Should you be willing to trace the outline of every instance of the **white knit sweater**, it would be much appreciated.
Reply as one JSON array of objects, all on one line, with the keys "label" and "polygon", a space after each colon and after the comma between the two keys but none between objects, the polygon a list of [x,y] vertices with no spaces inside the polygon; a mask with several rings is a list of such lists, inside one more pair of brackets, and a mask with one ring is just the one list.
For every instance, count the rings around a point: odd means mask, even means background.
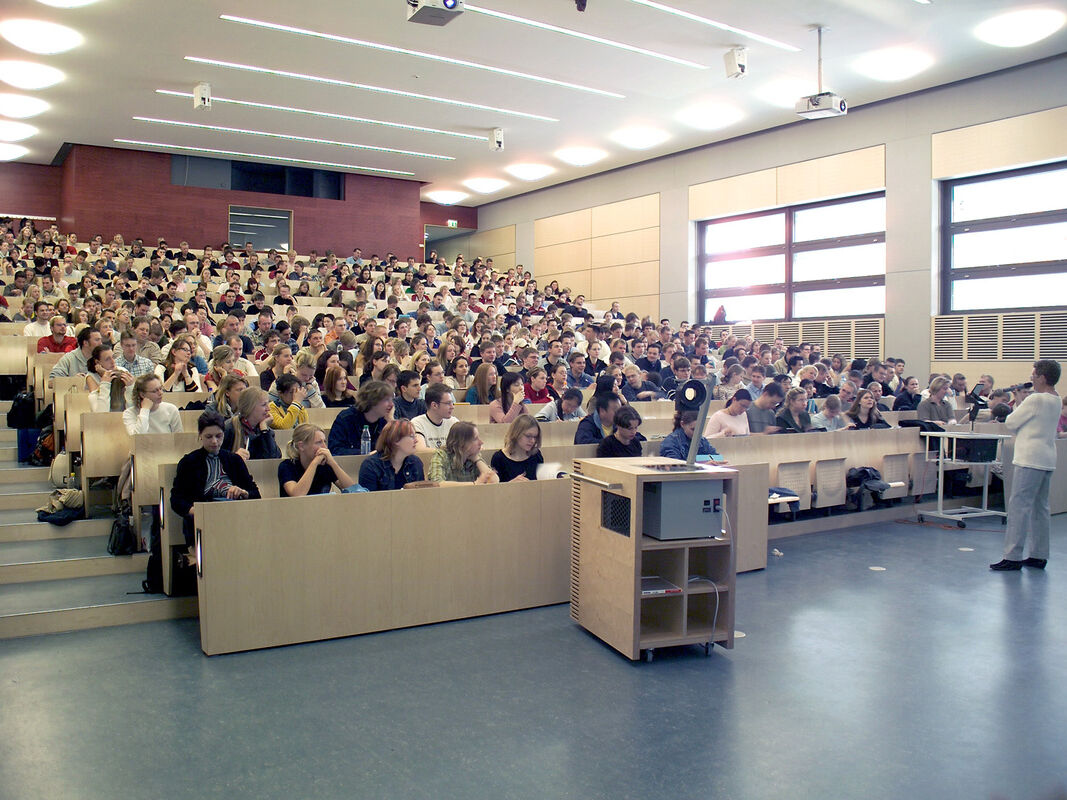
[{"label": "white knit sweater", "polygon": [[1016,434],[1013,465],[1049,471],[1054,471],[1057,463],[1056,439],[1061,407],[1061,398],[1057,395],[1046,393],[1035,393],[1026,397],[1020,405],[1005,420],[1006,427]]}]

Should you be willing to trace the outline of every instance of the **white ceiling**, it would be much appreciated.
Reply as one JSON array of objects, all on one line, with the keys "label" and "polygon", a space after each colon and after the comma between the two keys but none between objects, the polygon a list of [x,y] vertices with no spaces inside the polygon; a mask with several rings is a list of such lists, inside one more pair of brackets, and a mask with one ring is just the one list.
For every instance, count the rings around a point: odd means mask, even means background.
[{"label": "white ceiling", "polygon": [[[476,205],[642,160],[794,121],[793,111],[772,106],[756,96],[769,82],[785,78],[802,79],[815,92],[816,38],[809,28],[815,22],[830,27],[824,39],[826,84],[855,106],[1067,52],[1067,28],[1032,46],[1008,49],[987,45],[972,36],[974,25],[1000,12],[1035,5],[1002,0],[770,0],[661,0],[666,4],[800,47],[793,53],[624,0],[588,0],[588,11],[578,14],[573,0],[476,0],[479,6],[536,19],[707,65],[697,69],[468,11],[443,28],[407,23],[405,0],[312,0],[298,4],[276,0],[105,0],[78,9],[57,9],[29,0],[5,0],[0,18],[25,17],[59,22],[84,34],[85,44],[62,55],[32,56],[0,40],[0,57],[34,60],[61,68],[68,80],[32,94],[51,102],[52,110],[30,120],[41,132],[23,143],[31,151],[22,161],[50,164],[63,142],[146,149],[113,141],[126,139],[312,160],[413,172],[424,192],[456,188],[472,195],[460,205]],[[517,70],[626,95],[620,99],[424,59],[223,21],[225,13]],[[190,98],[157,95],[156,89],[190,92],[199,81],[209,81],[214,96],[358,116],[486,136],[493,127],[505,128],[505,152],[491,152],[487,142],[292,113],[216,103],[210,111],[193,111]],[[185,56],[221,60],[362,83],[554,117],[553,122],[191,62]],[[859,75],[851,65],[863,53],[900,44],[920,47],[936,59],[933,66],[910,80],[885,84]],[[454,156],[450,161],[134,121],[134,115]],[[730,103],[745,113],[742,121],[716,133],[690,129],[674,119],[680,110],[700,101]],[[649,151],[629,151],[608,138],[613,131],[632,124],[654,124],[666,129],[673,138]],[[599,146],[611,155],[592,167],[571,167],[553,158],[554,150],[571,145]],[[742,80],[726,79],[721,56],[736,44],[749,47],[749,75]],[[555,166],[555,173],[532,184],[509,177],[504,166],[530,161]],[[505,178],[511,185],[489,196],[469,192],[460,182],[475,177]],[[1040,7],[1067,9],[1067,0],[1049,0]]]}]

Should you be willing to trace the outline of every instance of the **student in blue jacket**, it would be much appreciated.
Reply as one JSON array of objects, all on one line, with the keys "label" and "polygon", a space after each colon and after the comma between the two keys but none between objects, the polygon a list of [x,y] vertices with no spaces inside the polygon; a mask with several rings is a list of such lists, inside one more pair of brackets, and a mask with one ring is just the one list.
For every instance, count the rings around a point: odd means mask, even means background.
[{"label": "student in blue jacket", "polygon": [[[661,442],[660,456],[674,459],[687,460],[699,413],[695,411],[675,411],[674,418],[674,430]],[[718,455],[717,450],[701,435],[698,446],[698,455]]]},{"label": "student in blue jacket", "polygon": [[612,432],[615,412],[621,407],[621,403],[617,395],[610,393],[594,396],[594,412],[580,419],[575,435],[574,444],[598,444],[604,437]]}]

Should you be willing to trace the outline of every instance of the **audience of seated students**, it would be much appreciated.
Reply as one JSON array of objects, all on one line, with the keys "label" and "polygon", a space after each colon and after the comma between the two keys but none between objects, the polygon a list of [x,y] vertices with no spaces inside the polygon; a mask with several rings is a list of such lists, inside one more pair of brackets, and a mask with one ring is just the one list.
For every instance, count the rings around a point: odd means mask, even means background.
[{"label": "audience of seated students", "polygon": [[913,376],[907,376],[900,381],[901,387],[893,402],[892,411],[915,411],[922,400],[918,379]]},{"label": "audience of seated students", "polygon": [[846,414],[849,429],[885,428],[890,426],[883,419],[875,401],[875,393],[869,390],[862,390]]},{"label": "audience of seated students", "polygon": [[454,484],[476,483],[482,484],[499,482],[497,474],[479,457],[483,444],[475,424],[465,421],[457,421],[451,428],[443,447],[435,451],[431,461],[428,478],[432,482],[445,485]]},{"label": "audience of seated students", "polygon": [[[548,378],[547,372],[539,366],[534,366],[526,372],[523,388],[525,401],[533,405],[543,405],[553,400],[547,388]],[[523,375],[520,370],[519,376]]]},{"label": "audience of seated students", "polygon": [[101,344],[95,348],[87,363],[87,370],[85,376],[85,388],[89,395],[89,403],[91,411],[123,411],[133,403],[133,395],[134,377],[127,372],[116,368],[112,346],[108,344]]},{"label": "audience of seated students", "polygon": [[785,399],[776,419],[777,424],[783,432],[805,432],[812,428],[810,416],[806,410],[808,400],[807,393],[797,386],[786,393]]},{"label": "audience of seated students", "polygon": [[413,370],[404,370],[399,373],[397,390],[394,400],[394,409],[393,416],[397,419],[412,419],[424,413],[426,409],[424,401],[420,399],[421,381],[419,374]]},{"label": "audience of seated students", "polygon": [[421,460],[414,454],[417,446],[415,430],[410,419],[401,418],[388,422],[382,429],[375,444],[375,450],[360,466],[358,481],[360,486],[370,492],[386,490],[402,489],[408,484],[424,481],[424,470]]},{"label": "audience of seated students", "polygon": [[197,426],[200,439],[200,448],[182,457],[177,466],[170,497],[171,508],[183,519],[183,531],[187,546],[192,546],[194,541],[194,524],[193,511],[195,503],[223,500],[259,499],[261,495],[242,458],[223,448],[225,422],[222,416],[213,411],[205,411],[198,417]]},{"label": "audience of seated students", "polygon": [[943,376],[936,376],[929,384],[929,396],[918,404],[916,410],[918,419],[944,425],[955,422],[954,407],[946,398],[950,385],[949,379]]},{"label": "audience of seated students", "polygon": [[848,422],[842,411],[840,398],[836,395],[829,395],[824,399],[821,411],[811,417],[813,429],[830,432],[844,429],[848,426]]},{"label": "audience of seated students", "polygon": [[598,394],[594,393],[591,399],[591,412],[579,420],[574,439],[574,444],[597,444],[607,435],[611,433],[614,415],[619,409],[621,405],[620,397],[609,391]]},{"label": "audience of seated students", "polygon": [[631,406],[623,406],[615,413],[612,425],[612,433],[601,440],[597,447],[596,457],[642,457],[642,443],[646,438],[638,431],[642,420],[638,411]]},{"label": "audience of seated students", "polygon": [[497,385],[498,375],[496,366],[492,363],[482,363],[476,369],[473,381],[465,396],[465,402],[474,405],[487,405],[497,398],[499,390]]},{"label": "audience of seated students", "polygon": [[717,438],[737,436],[746,436],[750,434],[749,420],[747,412],[752,404],[751,396],[747,390],[742,388],[734,391],[726,407],[717,411],[708,418],[703,434],[707,438]]},{"label": "audience of seated students", "polygon": [[281,497],[299,497],[329,493],[334,484],[342,493],[354,486],[355,482],[337,463],[334,454],[326,447],[326,436],[322,429],[310,423],[302,423],[295,428],[286,449],[287,458],[280,463],[278,469],[279,493]]},{"label": "audience of seated students", "polygon": [[329,450],[337,455],[355,455],[369,453],[385,425],[393,419],[394,393],[389,385],[381,381],[369,381],[358,389],[354,405],[339,413],[329,431]]},{"label": "audience of seated students", "polygon": [[498,397],[489,404],[490,423],[511,423],[525,412],[525,392],[521,376],[517,373],[504,373],[501,379]]},{"label": "audience of seated students", "polygon": [[505,435],[502,449],[493,454],[489,464],[501,482],[537,480],[537,468],[545,462],[541,450],[541,429],[539,423],[529,414],[520,414],[511,423]]},{"label": "audience of seated students", "polygon": [[579,420],[587,414],[582,407],[583,396],[581,391],[576,389],[565,389],[561,397],[543,406],[536,412],[535,417],[538,421],[545,422]]},{"label": "audience of seated students", "polygon": [[760,394],[750,405],[746,412],[748,420],[749,432],[753,434],[771,434],[779,432],[781,428],[777,420],[777,408],[783,400],[785,394],[780,384],[771,380],[764,385]]},{"label": "audience of seated students", "polygon": [[270,425],[271,420],[270,401],[266,391],[251,386],[241,393],[236,404],[236,413],[225,421],[225,434],[223,442],[223,449],[237,454],[246,460],[281,458],[281,452],[276,442],[274,432]]},{"label": "audience of seated students", "polygon": [[178,409],[175,405],[163,401],[162,381],[153,373],[138,377],[134,384],[130,406],[123,411],[123,422],[128,434],[155,433],[182,433],[182,424]]},{"label": "audience of seated students", "polygon": [[[688,459],[689,452],[696,430],[699,412],[695,410],[676,411],[673,420],[673,431],[662,440],[660,448],[660,456],[684,461]],[[717,451],[704,436],[698,436],[697,455],[709,456],[718,455]]]}]

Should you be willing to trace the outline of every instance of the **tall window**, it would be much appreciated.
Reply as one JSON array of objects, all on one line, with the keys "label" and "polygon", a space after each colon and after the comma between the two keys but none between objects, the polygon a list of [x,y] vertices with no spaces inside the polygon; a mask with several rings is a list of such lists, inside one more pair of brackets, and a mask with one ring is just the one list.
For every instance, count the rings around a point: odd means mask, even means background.
[{"label": "tall window", "polygon": [[885,194],[877,193],[839,200],[798,206],[703,222],[697,228],[702,255],[698,268],[698,284],[702,306],[699,310],[704,321],[713,320],[720,305],[725,308],[727,322],[884,315],[885,307]]},{"label": "tall window", "polygon": [[941,268],[943,313],[996,309],[1003,310],[1064,306],[1067,296],[1067,162],[951,181],[942,183]]}]

